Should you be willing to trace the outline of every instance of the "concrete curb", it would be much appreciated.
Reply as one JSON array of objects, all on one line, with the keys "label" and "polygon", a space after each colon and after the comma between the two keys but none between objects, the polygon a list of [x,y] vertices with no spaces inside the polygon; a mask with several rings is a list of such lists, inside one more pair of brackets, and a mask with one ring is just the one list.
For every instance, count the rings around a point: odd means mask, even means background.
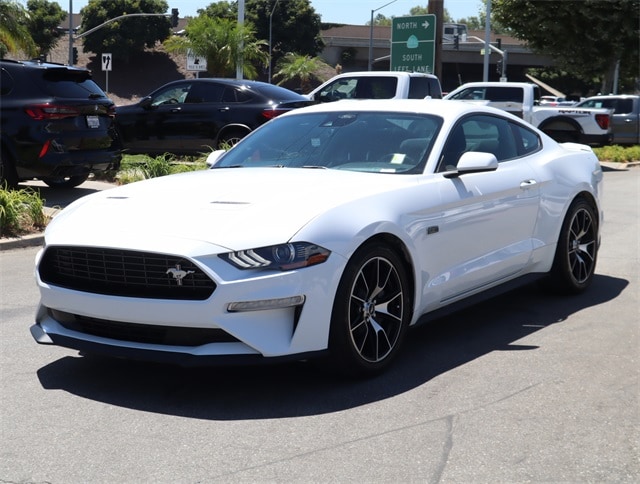
[{"label": "concrete curb", "polygon": [[[0,238],[0,251],[4,251],[37,246],[42,246],[44,242],[44,233],[36,233],[14,238]],[[611,170],[622,171],[632,167],[636,167],[640,166],[640,161],[633,161],[635,162],[623,163],[601,162],[601,166]],[[61,209],[53,209],[45,206],[45,213],[52,218]]]}]

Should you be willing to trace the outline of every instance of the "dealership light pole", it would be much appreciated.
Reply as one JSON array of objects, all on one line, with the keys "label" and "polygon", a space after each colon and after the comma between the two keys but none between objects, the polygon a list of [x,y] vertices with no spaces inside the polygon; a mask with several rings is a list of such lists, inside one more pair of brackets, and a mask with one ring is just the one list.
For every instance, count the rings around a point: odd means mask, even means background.
[{"label": "dealership light pole", "polygon": [[373,36],[374,14],[375,12],[382,9],[387,6],[393,3],[398,0],[393,0],[380,7],[371,10],[370,29],[369,45],[368,62],[368,71],[372,71],[373,44]]}]

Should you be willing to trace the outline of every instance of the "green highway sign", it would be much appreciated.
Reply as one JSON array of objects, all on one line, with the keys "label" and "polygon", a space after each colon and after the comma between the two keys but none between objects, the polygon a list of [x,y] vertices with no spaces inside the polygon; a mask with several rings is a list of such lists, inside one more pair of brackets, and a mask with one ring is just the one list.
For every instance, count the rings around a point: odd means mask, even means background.
[{"label": "green highway sign", "polygon": [[436,16],[431,14],[417,16],[397,17],[392,19],[391,52],[390,67],[391,71],[403,71],[433,73],[435,62],[435,46]]}]

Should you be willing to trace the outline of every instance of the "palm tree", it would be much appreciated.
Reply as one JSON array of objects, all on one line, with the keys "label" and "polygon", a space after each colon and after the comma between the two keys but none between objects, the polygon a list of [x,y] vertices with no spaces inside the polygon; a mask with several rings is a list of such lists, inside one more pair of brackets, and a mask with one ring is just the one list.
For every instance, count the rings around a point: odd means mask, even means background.
[{"label": "palm tree", "polygon": [[254,80],[257,76],[256,65],[265,65],[268,60],[268,54],[263,48],[268,45],[266,41],[255,39],[254,33],[250,24],[240,25],[234,20],[223,18],[212,18],[205,16],[200,16],[191,20],[186,28],[186,37],[172,36],[163,43],[168,52],[185,52],[190,48],[195,55],[206,57],[207,61],[207,71],[212,75],[222,77],[234,77],[237,64],[242,63],[244,77]]},{"label": "palm tree", "polygon": [[318,57],[314,57],[293,53],[287,53],[277,64],[278,71],[274,74],[274,78],[282,78],[278,85],[280,85],[292,80],[299,79],[301,92],[308,93],[311,89],[311,80],[317,76],[314,74],[324,67],[331,68],[327,64]]},{"label": "palm tree", "polygon": [[4,58],[7,53],[15,53],[22,50],[28,57],[35,57],[37,54],[37,48],[26,26],[27,25],[28,13],[22,5],[14,1],[0,0],[0,58]]}]

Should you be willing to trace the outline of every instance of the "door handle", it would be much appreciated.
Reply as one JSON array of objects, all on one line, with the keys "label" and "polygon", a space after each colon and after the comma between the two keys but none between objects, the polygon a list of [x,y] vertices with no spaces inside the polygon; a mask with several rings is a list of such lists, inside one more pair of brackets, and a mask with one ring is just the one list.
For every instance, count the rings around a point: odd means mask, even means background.
[{"label": "door handle", "polygon": [[173,108],[169,111],[173,113],[174,113],[182,111],[180,107],[175,107],[177,108]]},{"label": "door handle", "polygon": [[528,179],[530,180],[525,180],[520,183],[520,188],[523,189],[527,189],[537,184],[537,181],[532,179]]}]

